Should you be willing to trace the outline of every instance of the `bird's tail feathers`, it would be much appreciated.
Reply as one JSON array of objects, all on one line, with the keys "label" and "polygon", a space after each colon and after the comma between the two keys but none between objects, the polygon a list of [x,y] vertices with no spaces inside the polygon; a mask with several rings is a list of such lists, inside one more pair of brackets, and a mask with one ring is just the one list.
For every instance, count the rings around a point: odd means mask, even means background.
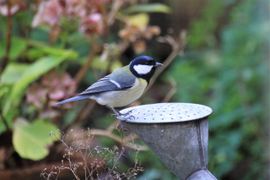
[{"label": "bird's tail feathers", "polygon": [[77,95],[79,96],[75,96],[64,100],[56,103],[54,106],[59,106],[70,102],[81,101],[82,100],[89,99],[89,96],[83,96]]}]

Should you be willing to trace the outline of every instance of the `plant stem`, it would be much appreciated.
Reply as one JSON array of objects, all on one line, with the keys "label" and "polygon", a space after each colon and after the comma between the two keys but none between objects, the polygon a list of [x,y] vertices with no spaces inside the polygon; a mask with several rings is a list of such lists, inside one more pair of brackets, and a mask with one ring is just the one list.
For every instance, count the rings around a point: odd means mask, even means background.
[{"label": "plant stem", "polygon": [[182,54],[186,43],[186,31],[182,30],[179,35],[179,39],[177,40],[173,39],[171,36],[167,36],[163,38],[162,37],[162,41],[166,42],[170,44],[172,48],[172,51],[166,59],[163,64],[163,65],[162,69],[161,69],[155,73],[150,82],[146,91],[148,91],[152,86],[156,80],[159,75],[171,64],[177,55]]},{"label": "plant stem", "polygon": [[127,147],[131,149],[140,151],[144,151],[148,149],[146,146],[132,143],[129,141],[131,141],[138,137],[133,135],[132,135],[122,139],[122,138],[119,137],[111,132],[107,130],[95,129],[91,129],[88,133],[89,135],[96,136],[100,136],[107,137],[117,142],[123,146]]},{"label": "plant stem", "polygon": [[1,110],[0,114],[0,118],[1,118],[6,129],[6,130],[10,130],[8,123],[4,116],[3,115]]},{"label": "plant stem", "polygon": [[87,72],[88,69],[92,63],[94,59],[94,58],[96,55],[98,49],[98,45],[97,45],[95,40],[93,40],[91,44],[92,44],[92,48],[90,52],[86,62],[81,68],[78,72],[75,77],[75,81],[77,85],[79,84]]},{"label": "plant stem", "polygon": [[3,60],[1,65],[0,68],[0,75],[3,72],[6,67],[8,63],[10,58],[9,57],[11,45],[11,39],[13,23],[12,18],[11,11],[11,7],[10,3],[8,3],[8,7],[7,22],[6,40],[6,45],[4,58],[3,56],[2,60]]}]

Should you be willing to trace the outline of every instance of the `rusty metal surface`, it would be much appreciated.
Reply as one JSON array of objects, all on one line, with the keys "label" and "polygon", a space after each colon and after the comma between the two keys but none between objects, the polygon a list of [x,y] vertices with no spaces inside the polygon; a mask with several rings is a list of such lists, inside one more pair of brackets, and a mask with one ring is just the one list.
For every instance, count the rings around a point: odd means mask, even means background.
[{"label": "rusty metal surface", "polygon": [[128,113],[133,118],[129,118],[125,119],[126,122],[135,123],[165,123],[180,122],[196,120],[207,117],[208,116],[212,113],[212,109],[209,107],[204,105],[188,103],[156,103],[158,104],[153,104],[137,106],[124,109],[119,112],[123,114]]}]

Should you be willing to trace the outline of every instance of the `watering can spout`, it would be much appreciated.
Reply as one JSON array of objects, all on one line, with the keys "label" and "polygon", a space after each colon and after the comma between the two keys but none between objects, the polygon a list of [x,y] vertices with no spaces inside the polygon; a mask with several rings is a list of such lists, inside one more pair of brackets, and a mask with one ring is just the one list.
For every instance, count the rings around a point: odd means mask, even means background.
[{"label": "watering can spout", "polygon": [[216,179],[207,169],[208,157],[207,153],[208,143],[208,123],[207,118],[212,112],[211,108],[203,105],[187,103],[161,103],[157,104],[152,104],[133,107],[122,110],[121,113],[128,113],[133,117],[122,123],[124,127],[137,134],[158,156],[165,165],[177,176],[181,179],[186,179],[193,180],[197,179],[210,180]]}]

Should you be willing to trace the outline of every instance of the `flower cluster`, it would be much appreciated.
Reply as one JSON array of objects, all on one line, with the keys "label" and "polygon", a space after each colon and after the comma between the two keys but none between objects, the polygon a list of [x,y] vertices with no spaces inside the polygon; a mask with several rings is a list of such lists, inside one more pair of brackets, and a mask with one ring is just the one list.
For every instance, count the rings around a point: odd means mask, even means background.
[{"label": "flower cluster", "polygon": [[69,97],[73,95],[76,89],[76,85],[74,80],[66,73],[59,73],[55,71],[52,71],[42,78],[40,82],[35,83],[30,86],[27,92],[26,97],[27,102],[33,105],[37,108],[40,109],[45,107],[42,107],[46,104],[50,105],[48,106],[53,106],[56,102],[62,99]]},{"label": "flower cluster", "polygon": [[79,24],[79,30],[86,34],[102,34],[104,30],[104,18],[103,14],[105,9],[106,9],[106,5],[110,4],[110,0],[49,0],[47,1],[43,1],[39,4],[38,11],[33,20],[32,25],[34,27],[41,25],[47,25],[53,27],[60,27],[61,23],[61,20],[65,18],[70,19],[74,19],[78,20]]},{"label": "flower cluster", "polygon": [[18,12],[22,10],[26,9],[26,3],[24,1],[18,0],[11,0],[13,1],[7,0],[0,0],[0,15],[5,16],[12,16]]}]

